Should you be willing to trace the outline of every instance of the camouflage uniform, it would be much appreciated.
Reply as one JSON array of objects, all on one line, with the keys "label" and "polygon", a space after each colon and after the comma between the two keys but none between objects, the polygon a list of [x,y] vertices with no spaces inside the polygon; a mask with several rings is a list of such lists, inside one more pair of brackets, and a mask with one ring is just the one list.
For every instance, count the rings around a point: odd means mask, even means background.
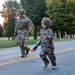
[{"label": "camouflage uniform", "polygon": [[[22,56],[20,57],[25,57],[25,55],[27,55],[29,50],[31,49],[27,47],[25,43],[26,43],[26,38],[28,33],[29,33],[33,30],[34,26],[32,22],[28,17],[24,16],[20,17],[17,19],[17,20],[15,28],[15,34],[18,34],[16,38],[15,39],[18,45],[19,44],[20,45]],[[22,9],[21,12],[19,10],[19,15],[22,11],[23,14],[24,12]],[[25,52],[26,50],[26,54]]]},{"label": "camouflage uniform", "polygon": [[[52,66],[56,66],[56,58],[54,54],[54,45],[52,41],[53,39],[53,33],[51,29],[49,27],[51,24],[51,22],[49,18],[43,18],[42,21],[46,26],[47,24],[47,28],[45,29],[41,29],[40,33],[41,35],[41,39],[40,37],[41,43],[41,49],[40,56],[43,61],[44,61],[45,67],[43,68],[46,68],[49,63],[49,61],[46,56],[48,56],[51,61]],[[46,38],[43,38],[43,36],[46,36]]]}]

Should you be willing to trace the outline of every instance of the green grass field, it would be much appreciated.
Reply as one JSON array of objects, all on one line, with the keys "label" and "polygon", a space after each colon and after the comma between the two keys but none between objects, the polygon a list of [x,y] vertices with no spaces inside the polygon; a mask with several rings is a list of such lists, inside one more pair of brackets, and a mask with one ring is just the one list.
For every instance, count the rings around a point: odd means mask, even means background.
[{"label": "green grass field", "polygon": [[[12,40],[8,41],[8,38],[4,37],[5,38],[0,38],[0,48],[5,48],[14,47],[18,46],[15,41],[10,41]],[[35,40],[32,38],[28,39],[30,40],[26,40],[26,44],[28,45],[32,45],[36,43],[38,40],[39,39]]]},{"label": "green grass field", "polygon": [[[0,38],[0,48],[5,48],[14,47],[18,46],[15,41],[10,42],[12,41],[8,41],[8,38],[4,37],[5,38]],[[30,39],[26,41],[27,46],[28,45],[32,45],[36,43],[39,39],[39,36],[37,40],[32,39],[34,38],[28,38]],[[57,42],[58,40],[58,42],[62,41],[73,40],[75,39],[75,38],[62,38],[61,40],[59,39],[55,39],[52,41]]]}]

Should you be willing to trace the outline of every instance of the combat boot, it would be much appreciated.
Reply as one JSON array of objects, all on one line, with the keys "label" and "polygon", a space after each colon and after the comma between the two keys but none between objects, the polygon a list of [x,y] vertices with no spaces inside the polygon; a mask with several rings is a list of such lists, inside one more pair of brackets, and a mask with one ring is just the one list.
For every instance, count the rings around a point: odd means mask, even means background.
[{"label": "combat boot", "polygon": [[26,47],[26,55],[28,55],[30,48]]},{"label": "combat boot", "polygon": [[25,53],[22,53],[21,58],[23,58],[27,55]]},{"label": "combat boot", "polygon": [[53,65],[55,66],[52,66],[53,71],[54,70],[57,69],[57,66]]},{"label": "combat boot", "polygon": [[50,61],[47,61],[43,63],[45,64],[44,68],[46,68],[48,66],[49,62]]},{"label": "combat boot", "polygon": [[54,70],[58,68],[57,67],[56,63],[52,65],[52,69]]}]

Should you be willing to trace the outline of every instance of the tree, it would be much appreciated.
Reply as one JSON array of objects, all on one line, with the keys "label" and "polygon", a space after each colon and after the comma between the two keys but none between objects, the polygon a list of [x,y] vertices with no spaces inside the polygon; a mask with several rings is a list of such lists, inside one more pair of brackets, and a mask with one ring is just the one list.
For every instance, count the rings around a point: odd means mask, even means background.
[{"label": "tree", "polygon": [[45,12],[47,9],[45,0],[20,0],[23,8],[25,9],[28,17],[31,18],[34,24],[34,39],[37,39],[37,26],[38,28],[41,24],[41,19],[45,16],[47,16],[46,12]]},{"label": "tree", "polygon": [[8,19],[8,16],[13,12],[15,12],[18,8],[19,10],[19,2],[18,4],[16,0],[12,1],[14,0],[8,0],[10,1],[6,1],[4,5],[3,3],[3,10],[1,11],[0,12],[2,15],[0,16],[4,17],[5,21],[9,20]]},{"label": "tree", "polygon": [[66,29],[67,33],[71,34],[70,35],[70,38],[72,38],[72,34],[75,33],[75,9],[74,11],[75,7],[75,3],[73,2],[70,2],[66,3],[66,7],[65,11],[67,12],[65,12],[67,15],[64,21],[64,22],[67,26],[67,31]]},{"label": "tree", "polygon": [[[9,0],[9,1],[5,2],[5,4],[3,5],[3,11],[1,13],[3,17],[6,19],[6,24],[4,25],[4,30],[9,38],[9,41],[11,36],[13,36],[13,33],[14,33],[15,21],[16,19],[15,19],[15,12],[17,11],[17,9],[19,9],[19,5],[16,0],[12,1],[12,0]],[[6,25],[6,26],[5,26]]]},{"label": "tree", "polygon": [[5,30],[7,31],[7,35],[10,41],[10,37],[14,35],[15,22],[16,21],[14,16],[16,15],[13,13],[9,15],[7,23],[7,26],[5,26]]},{"label": "tree", "polygon": [[60,30],[61,32],[62,39],[66,30],[66,32],[69,32],[71,33],[75,31],[73,30],[72,30],[74,26],[75,28],[75,21],[74,23],[75,18],[75,14],[73,13],[75,13],[74,8],[75,10],[75,3],[71,2],[63,2],[59,1],[59,3],[57,0],[56,2],[52,2],[50,5],[49,7],[48,5],[48,11],[47,12],[50,18],[52,19],[53,23],[52,27],[55,32],[57,32],[57,35]]}]

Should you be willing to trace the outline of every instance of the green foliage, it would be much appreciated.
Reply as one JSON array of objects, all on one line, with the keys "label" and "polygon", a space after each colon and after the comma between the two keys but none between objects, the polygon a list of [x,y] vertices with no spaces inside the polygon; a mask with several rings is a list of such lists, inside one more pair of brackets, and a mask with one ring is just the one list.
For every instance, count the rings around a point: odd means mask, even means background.
[{"label": "green foliage", "polygon": [[15,18],[15,14],[13,13],[9,15],[7,23],[7,29],[6,30],[9,37],[14,35],[15,22],[16,21]]},{"label": "green foliage", "polygon": [[75,32],[75,9],[74,11],[75,7],[75,3],[73,2],[61,2],[55,1],[57,2],[53,2],[49,5],[47,13],[51,19],[52,19],[53,23],[52,27],[54,31],[65,31],[70,33],[71,32]]},{"label": "green foliage", "polygon": [[14,32],[15,22],[15,13],[19,7],[19,5],[16,1],[16,0],[13,1],[11,0],[7,1],[6,1],[4,5],[3,3],[3,9],[2,13],[1,13],[4,18],[8,18],[5,20],[7,20],[5,24],[4,22],[4,33],[3,31],[4,35],[5,35],[9,37],[13,36]]},{"label": "green foliage", "polygon": [[10,13],[17,11],[15,10],[19,9],[19,5],[16,0],[13,1],[11,0],[7,1],[6,1],[4,5],[3,3],[3,9],[0,13],[2,14],[2,17],[7,18],[8,18],[9,14],[12,14]]},{"label": "green foliage", "polygon": [[23,7],[26,11],[28,17],[31,18],[34,24],[34,28],[35,26],[34,31],[34,39],[38,38],[37,37],[37,29],[41,24],[41,19],[45,16],[47,16],[46,12],[45,12],[47,9],[45,0],[20,0]]},{"label": "green foliage", "polygon": [[21,0],[21,3],[23,7],[26,11],[27,15],[28,16],[32,19],[35,24],[40,25],[40,23],[41,19],[45,16],[47,16],[45,11],[47,10],[46,5],[46,4],[45,0]]}]

